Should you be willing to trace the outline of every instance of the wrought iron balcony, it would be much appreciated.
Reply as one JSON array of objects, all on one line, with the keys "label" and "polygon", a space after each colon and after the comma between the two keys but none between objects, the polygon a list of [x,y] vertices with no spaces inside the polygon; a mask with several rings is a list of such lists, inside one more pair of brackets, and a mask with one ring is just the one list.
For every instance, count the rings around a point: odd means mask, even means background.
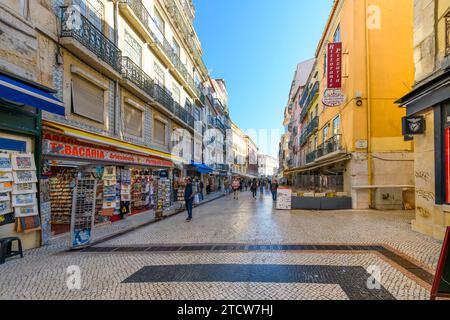
[{"label": "wrought iron balcony", "polygon": [[100,59],[109,65],[117,72],[121,73],[121,61],[122,53],[120,49],[109,39],[93,24],[85,17],[73,6],[63,6],[61,9],[61,38],[72,38],[76,40]]},{"label": "wrought iron balcony", "polygon": [[140,66],[135,63],[128,57],[122,57],[122,76],[126,79],[130,81],[150,96],[154,96],[154,83],[153,79],[142,70]]},{"label": "wrought iron balcony", "polygon": [[336,135],[318,147],[317,152],[317,158],[320,158],[334,152],[342,150],[341,141],[341,135]]},{"label": "wrought iron balcony", "polygon": [[306,155],[306,164],[308,164],[314,162],[317,158],[317,150],[311,152]]},{"label": "wrought iron balcony", "polygon": [[320,118],[316,117],[311,120],[311,121],[308,125],[306,129],[306,133],[308,137],[312,135],[312,134],[318,130],[319,120],[319,119]]},{"label": "wrought iron balcony", "polygon": [[166,89],[157,84],[154,84],[152,97],[168,111],[175,114],[174,109],[174,102],[170,92]]}]

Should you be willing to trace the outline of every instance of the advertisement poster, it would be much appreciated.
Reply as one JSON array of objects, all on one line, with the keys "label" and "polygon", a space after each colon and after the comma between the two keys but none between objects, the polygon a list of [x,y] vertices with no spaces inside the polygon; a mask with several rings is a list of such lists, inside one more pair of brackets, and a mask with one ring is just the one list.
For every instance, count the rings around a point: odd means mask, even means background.
[{"label": "advertisement poster", "polygon": [[278,189],[277,196],[276,209],[279,210],[291,210],[292,206],[292,190],[289,188],[285,188],[281,187]]}]

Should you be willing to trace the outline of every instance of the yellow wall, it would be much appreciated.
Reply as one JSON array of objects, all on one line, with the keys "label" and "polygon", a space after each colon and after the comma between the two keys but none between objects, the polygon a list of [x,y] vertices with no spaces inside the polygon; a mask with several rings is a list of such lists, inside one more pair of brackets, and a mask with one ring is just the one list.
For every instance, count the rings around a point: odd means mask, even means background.
[{"label": "yellow wall", "polygon": [[[341,115],[341,130],[344,146],[350,152],[360,151],[364,152],[368,150],[355,150],[355,144],[357,140],[368,140],[368,131],[367,120],[370,101],[370,119],[372,152],[412,151],[412,143],[403,141],[401,126],[401,119],[405,114],[405,109],[399,108],[395,101],[411,90],[414,79],[413,50],[413,0],[341,0],[336,2],[337,10],[332,20],[324,41],[317,51],[317,55],[321,85],[320,100],[322,100],[326,84],[326,76],[324,70],[324,55],[326,51],[325,41],[332,41],[336,28],[340,24],[343,47],[343,92],[346,97],[346,103],[337,108],[325,108],[320,117],[319,131],[337,115]],[[366,8],[365,1],[368,7],[377,5],[381,10],[381,29],[367,29],[369,60],[366,55]],[[356,106],[356,95],[358,91],[362,94],[363,106]],[[319,133],[319,141],[323,141],[322,132]],[[374,17],[369,13],[369,18]]]}]

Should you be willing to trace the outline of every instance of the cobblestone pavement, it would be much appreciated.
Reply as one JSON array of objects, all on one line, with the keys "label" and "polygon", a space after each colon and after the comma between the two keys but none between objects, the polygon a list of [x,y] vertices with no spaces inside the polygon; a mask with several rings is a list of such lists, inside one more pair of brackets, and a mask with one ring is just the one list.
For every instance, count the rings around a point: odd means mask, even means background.
[{"label": "cobblestone pavement", "polygon": [[[381,246],[386,247],[431,273],[436,265],[440,250],[440,243],[412,231],[410,223],[414,216],[413,212],[343,211],[330,212],[294,211],[275,211],[269,196],[253,200],[246,192],[237,202],[230,198],[223,198],[194,209],[194,221],[186,224],[185,216],[181,214],[96,245],[93,249],[113,247],[126,250],[111,252],[60,252],[61,246],[29,251],[24,259],[13,259],[0,266],[0,299],[217,299],[337,299],[341,300],[361,298],[429,299],[429,284],[408,272],[407,268],[374,251],[354,250],[333,251],[334,246],[347,244]],[[144,246],[199,245],[202,244],[244,244],[249,245],[330,244],[330,250],[280,251],[272,250],[252,251],[226,250],[218,252],[208,250],[169,252],[148,251],[142,252],[137,249]],[[218,277],[214,271],[231,264],[236,271],[248,272],[250,266],[257,266],[257,274],[249,277]],[[381,277],[381,293],[367,291],[361,284],[371,280],[365,270],[378,267]],[[68,277],[67,268],[72,265],[79,266],[81,273],[81,290],[69,290],[66,283]],[[149,274],[148,270],[169,270],[161,275]],[[275,276],[277,271],[296,273],[285,277]]]}]

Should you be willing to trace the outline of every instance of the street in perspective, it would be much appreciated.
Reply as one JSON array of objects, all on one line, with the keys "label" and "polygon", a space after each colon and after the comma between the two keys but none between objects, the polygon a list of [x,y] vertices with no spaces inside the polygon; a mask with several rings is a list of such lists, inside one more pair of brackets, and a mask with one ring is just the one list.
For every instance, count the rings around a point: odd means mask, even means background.
[{"label": "street in perspective", "polygon": [[[449,300],[450,289],[450,0],[327,0],[321,1],[195,0],[0,0],[0,300],[132,300],[176,302],[168,316],[207,318],[234,316],[275,317],[279,311],[276,301],[325,300]],[[219,302],[220,308],[200,303]]]}]

